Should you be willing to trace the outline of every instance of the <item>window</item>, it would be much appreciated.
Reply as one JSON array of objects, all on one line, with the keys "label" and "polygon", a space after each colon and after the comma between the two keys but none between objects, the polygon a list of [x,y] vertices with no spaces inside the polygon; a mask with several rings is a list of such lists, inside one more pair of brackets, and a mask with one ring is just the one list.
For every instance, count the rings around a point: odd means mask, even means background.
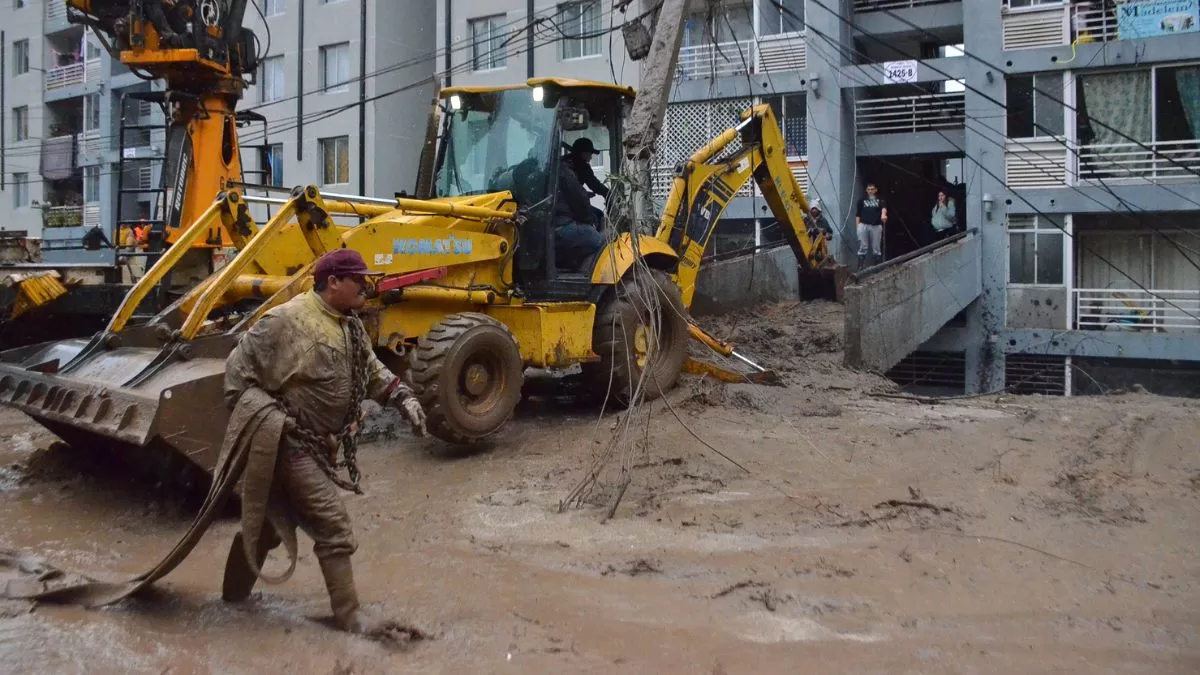
[{"label": "window", "polygon": [[1017,217],[1008,218],[1009,242],[1009,283],[1029,285],[1064,285],[1064,266],[1063,262],[1064,232],[1058,225],[1045,221],[1041,216]]},{"label": "window", "polygon": [[29,205],[28,173],[13,173],[13,182],[14,208],[23,208]]},{"label": "window", "polygon": [[349,140],[347,135],[338,137],[321,139],[320,144],[322,167],[322,185],[328,185],[349,183]]},{"label": "window", "polygon": [[264,16],[274,16],[284,13],[286,6],[286,0],[265,0],[263,9],[264,9]]},{"label": "window", "polygon": [[264,162],[264,168],[266,172],[265,179],[267,184],[275,186],[283,186],[283,148],[282,144],[272,144],[266,148]]},{"label": "window", "polygon": [[472,42],[472,69],[477,71],[504,68],[506,64],[506,56],[505,33],[501,24],[506,16],[502,14],[470,20],[469,25]]},{"label": "window", "polygon": [[1057,137],[1064,135],[1064,106],[1054,101],[1063,101],[1063,86],[1062,73],[1009,77],[1006,82],[1007,134],[1009,138]]},{"label": "window", "polygon": [[563,59],[573,59],[599,55],[601,51],[601,39],[598,34],[601,29],[601,9],[599,0],[586,0],[582,1],[559,5],[557,23],[565,37],[561,41]]},{"label": "window", "polygon": [[100,201],[100,166],[90,166],[84,168],[83,172],[84,180],[84,199],[85,203],[95,203]]},{"label": "window", "polygon": [[322,90],[327,93],[348,91],[349,71],[349,42],[335,45],[320,47],[321,84]]},{"label": "window", "polygon": [[280,100],[284,97],[284,68],[285,64],[283,56],[274,56],[263,60],[261,68],[260,102],[268,102]]},{"label": "window", "polygon": [[84,132],[98,131],[100,128],[100,94],[96,93],[84,96]]},{"label": "window", "polygon": [[788,159],[797,159],[807,156],[807,127],[806,110],[807,100],[805,94],[792,94],[788,95],[763,97],[762,102],[770,105],[784,136]]},{"label": "window", "polygon": [[760,5],[759,28],[759,35],[772,35],[802,31],[804,27],[805,5],[804,0],[778,0]]},{"label": "window", "polygon": [[30,70],[29,55],[29,41],[26,39],[15,41],[13,45],[14,75],[21,75],[26,73]]},{"label": "window", "polygon": [[28,106],[20,106],[13,109],[14,140],[18,142],[28,140],[29,136],[29,111]]},{"label": "window", "polygon": [[86,61],[92,61],[100,58],[102,54],[100,47],[92,42],[91,40],[85,40],[86,46]]}]

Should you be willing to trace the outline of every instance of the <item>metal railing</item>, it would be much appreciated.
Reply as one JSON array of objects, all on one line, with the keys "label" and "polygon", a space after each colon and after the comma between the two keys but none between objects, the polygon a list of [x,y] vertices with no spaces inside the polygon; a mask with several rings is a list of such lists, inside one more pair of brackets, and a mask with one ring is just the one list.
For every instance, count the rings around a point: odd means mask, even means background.
[{"label": "metal railing", "polygon": [[1137,289],[1073,289],[1075,308],[1075,327],[1079,329],[1130,330],[1159,332],[1189,330],[1200,330],[1200,290],[1174,290],[1152,289],[1148,291]]},{"label": "metal railing", "polygon": [[855,0],[853,6],[854,12],[864,12],[907,9],[922,6],[940,4],[948,4],[957,0]]},{"label": "metal railing", "polygon": [[1118,39],[1118,27],[1116,13],[1099,6],[1094,7],[1089,3],[1074,5],[1071,9],[1073,16],[1072,31],[1073,39],[1081,43],[1114,41]]},{"label": "metal railing", "polygon": [[83,83],[85,80],[85,63],[81,61],[74,63],[45,70],[45,90],[49,91],[55,89]]},{"label": "metal railing", "polygon": [[45,20],[49,22],[67,21],[67,13],[66,2],[59,0],[46,0],[45,5]]},{"label": "metal railing", "polygon": [[52,206],[46,209],[43,214],[43,223],[45,228],[64,227],[74,227],[83,224],[83,205],[63,205],[61,206]]},{"label": "metal railing", "polygon": [[855,116],[858,132],[863,134],[904,133],[959,128],[965,127],[965,98],[962,92],[952,92],[890,98],[858,100],[855,105]]},{"label": "metal railing", "polygon": [[679,55],[676,76],[680,79],[698,79],[717,76],[745,74],[752,71],[755,63],[755,40],[739,41],[681,47]]},{"label": "metal railing", "polygon": [[1193,177],[1195,172],[1200,171],[1200,140],[1162,141],[1146,143],[1144,147],[1135,143],[1111,144],[1097,144],[1081,146],[1079,152],[1079,177],[1081,181],[1088,180],[1184,178]]}]

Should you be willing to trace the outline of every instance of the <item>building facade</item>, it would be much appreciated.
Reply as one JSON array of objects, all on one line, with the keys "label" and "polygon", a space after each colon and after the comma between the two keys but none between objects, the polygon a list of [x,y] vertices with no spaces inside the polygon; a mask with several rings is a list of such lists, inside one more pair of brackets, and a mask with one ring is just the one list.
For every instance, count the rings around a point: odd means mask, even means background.
[{"label": "building facade", "polygon": [[[246,11],[245,24],[259,36],[263,62],[239,107],[265,117],[240,128],[244,180],[286,186],[315,183],[332,191],[388,195],[412,189],[435,87],[434,17],[421,0],[382,3],[375,0],[264,0]],[[84,232],[98,224],[113,238],[120,204],[120,219],[151,217],[160,184],[165,121],[157,105],[128,96],[161,88],[161,83],[144,82],[110,57],[80,25],[68,23],[65,1],[13,0],[0,8],[5,68],[0,83],[4,116],[0,197],[0,228],[41,240],[42,260],[54,264],[113,265],[114,250],[85,251],[81,243]]]},{"label": "building facade", "polygon": [[[793,170],[835,225],[838,255],[853,265],[858,244],[853,213],[866,183],[875,183],[891,208],[884,239],[885,257],[894,258],[932,242],[931,208],[942,190],[957,201],[958,225],[980,238],[981,294],[896,371],[966,391],[1094,392],[1139,383],[1166,391],[1196,393],[1192,369],[1200,359],[1200,36],[1195,4],[1132,0],[1139,11],[1122,19],[1113,3],[1054,0],[756,0],[749,2],[698,3],[685,43],[662,156],[663,175],[701,139],[731,125],[736,112],[752,102],[769,102],[782,120]],[[768,215],[762,202],[747,188],[725,215],[761,240]]]}]

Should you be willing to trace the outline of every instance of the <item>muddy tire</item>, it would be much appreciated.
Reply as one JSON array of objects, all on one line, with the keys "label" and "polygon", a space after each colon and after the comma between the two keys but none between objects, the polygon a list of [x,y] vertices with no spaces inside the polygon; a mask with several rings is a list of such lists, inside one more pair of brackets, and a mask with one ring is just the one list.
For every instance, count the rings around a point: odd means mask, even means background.
[{"label": "muddy tire", "polygon": [[[642,400],[651,400],[675,387],[687,354],[688,330],[685,310],[680,290],[665,273],[656,270],[648,272],[630,272],[604,298],[597,309],[593,333],[593,349],[600,357],[600,361],[583,365],[585,381],[590,397],[623,407],[630,405],[644,373],[645,381],[641,384]],[[647,301],[647,297],[656,297],[658,302]]]},{"label": "muddy tire", "polygon": [[506,326],[489,316],[478,313],[458,313],[447,317],[418,339],[417,347],[411,354],[410,373],[419,399],[426,412],[426,428],[435,437],[456,444],[469,444],[493,434],[507,422],[520,399],[524,367],[517,342]]}]

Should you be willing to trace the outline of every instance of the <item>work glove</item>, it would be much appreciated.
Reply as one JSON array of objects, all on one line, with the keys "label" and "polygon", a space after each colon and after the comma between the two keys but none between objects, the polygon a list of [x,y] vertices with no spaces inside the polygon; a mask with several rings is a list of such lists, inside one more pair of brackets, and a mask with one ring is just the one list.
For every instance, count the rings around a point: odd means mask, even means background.
[{"label": "work glove", "polygon": [[404,415],[411,424],[414,434],[423,437],[427,434],[425,425],[426,415],[421,405],[415,396],[410,396],[397,403],[396,409]]}]

